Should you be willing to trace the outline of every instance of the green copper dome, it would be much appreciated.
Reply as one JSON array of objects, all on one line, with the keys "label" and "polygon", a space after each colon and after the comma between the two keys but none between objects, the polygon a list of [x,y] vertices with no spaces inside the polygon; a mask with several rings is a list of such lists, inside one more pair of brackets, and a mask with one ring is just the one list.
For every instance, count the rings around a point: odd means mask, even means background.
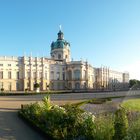
[{"label": "green copper dome", "polygon": [[64,39],[63,35],[64,35],[62,31],[60,30],[58,33],[58,37],[57,41],[51,43],[51,50],[57,49],[61,48],[70,47],[70,43],[65,40]]}]

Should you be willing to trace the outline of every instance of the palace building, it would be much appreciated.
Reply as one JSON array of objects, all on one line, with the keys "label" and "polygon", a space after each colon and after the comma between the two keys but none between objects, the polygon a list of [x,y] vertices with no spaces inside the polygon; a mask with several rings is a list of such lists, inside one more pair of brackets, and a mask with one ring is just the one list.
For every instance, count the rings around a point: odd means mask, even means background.
[{"label": "palace building", "polygon": [[109,90],[126,90],[128,89],[129,77],[129,73],[123,73],[111,70],[105,67],[99,68],[95,68],[88,63],[87,61],[85,62],[81,60],[79,61],[75,61],[71,60],[70,43],[65,40],[63,32],[61,30],[58,32],[58,36],[57,40],[51,43],[51,58],[41,57],[42,58],[36,57],[31,57],[33,56],[27,57],[26,56],[20,57],[0,57],[0,89],[4,89],[6,91],[23,91],[27,88],[30,92],[34,90],[34,84],[39,82],[40,86],[40,90],[44,91],[49,89],[52,90],[88,90],[86,89],[100,90],[104,89]]}]

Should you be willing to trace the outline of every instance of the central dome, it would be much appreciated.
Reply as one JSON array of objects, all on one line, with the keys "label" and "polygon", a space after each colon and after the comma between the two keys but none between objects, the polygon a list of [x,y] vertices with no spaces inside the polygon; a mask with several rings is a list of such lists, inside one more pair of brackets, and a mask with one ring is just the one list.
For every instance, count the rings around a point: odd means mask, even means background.
[{"label": "central dome", "polygon": [[60,30],[58,33],[58,37],[57,41],[53,42],[52,42],[51,46],[51,50],[62,48],[65,48],[70,47],[70,43],[65,40],[64,41],[64,36],[62,35],[64,35],[62,31]]}]

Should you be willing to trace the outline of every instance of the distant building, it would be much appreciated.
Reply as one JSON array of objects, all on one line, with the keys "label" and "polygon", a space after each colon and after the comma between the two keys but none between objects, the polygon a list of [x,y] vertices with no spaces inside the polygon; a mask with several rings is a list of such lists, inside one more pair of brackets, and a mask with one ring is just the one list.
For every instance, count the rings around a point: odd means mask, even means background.
[{"label": "distant building", "polygon": [[101,67],[103,68],[95,68],[96,73],[95,78],[95,87],[96,89],[109,90],[127,90],[129,87],[129,73],[124,73],[116,71],[110,70],[110,69],[106,67]]},{"label": "distant building", "polygon": [[115,71],[113,71],[105,67],[100,68],[96,68],[92,67],[88,62],[81,61],[83,60],[77,61],[71,61],[70,44],[70,43],[65,40],[64,39],[64,35],[61,29],[58,33],[58,39],[54,42],[52,42],[51,47],[51,58],[41,57],[42,58],[36,57],[31,57],[33,56],[27,57],[26,56],[20,57],[0,57],[0,89],[3,89],[2,88],[6,91],[22,91],[26,89],[30,90],[30,91],[34,90],[34,84],[39,82],[40,86],[40,90],[44,91],[49,89],[52,90],[72,90],[70,89],[81,90],[91,89],[98,90],[123,90],[128,89],[129,78],[129,74],[127,73],[123,73]]}]

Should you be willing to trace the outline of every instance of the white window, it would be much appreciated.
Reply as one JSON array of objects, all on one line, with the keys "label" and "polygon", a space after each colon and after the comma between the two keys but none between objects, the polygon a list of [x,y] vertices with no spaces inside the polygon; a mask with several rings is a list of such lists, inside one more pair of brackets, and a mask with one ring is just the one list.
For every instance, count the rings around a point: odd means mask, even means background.
[{"label": "white window", "polygon": [[47,79],[47,72],[45,72],[45,79]]},{"label": "white window", "polygon": [[33,72],[33,78],[36,78],[36,72]]},{"label": "white window", "polygon": [[69,69],[68,73],[67,77],[68,75],[67,79],[69,80],[72,80],[72,71],[70,70]]},{"label": "white window", "polygon": [[8,84],[8,90],[11,91],[12,89],[12,83],[10,81]]},{"label": "white window", "polygon": [[74,76],[75,80],[80,80],[80,76],[81,76],[80,70],[75,70],[74,72]]},{"label": "white window", "polygon": [[57,72],[57,80],[60,80],[60,72]]},{"label": "white window", "polygon": [[39,72],[39,78],[42,78],[42,72]]},{"label": "white window", "polygon": [[16,82],[16,90],[18,91],[20,89],[19,84],[20,83]]},{"label": "white window", "polygon": [[12,78],[11,71],[9,71],[8,74],[8,79],[11,79]]},{"label": "white window", "polygon": [[65,80],[65,72],[63,72],[63,80]]},{"label": "white window", "polygon": [[58,59],[61,59],[61,54],[58,54]]},{"label": "white window", "polygon": [[19,79],[19,72],[17,72],[16,75],[17,79]]},{"label": "white window", "polygon": [[30,78],[30,72],[27,72],[27,78]]},{"label": "white window", "polygon": [[3,79],[3,71],[0,71],[0,79]]},{"label": "white window", "polygon": [[51,80],[54,80],[54,71],[51,71]]},{"label": "white window", "polygon": [[0,82],[0,91],[3,87],[3,82]]},{"label": "white window", "polygon": [[29,89],[30,85],[29,82],[27,82],[27,86]]}]

